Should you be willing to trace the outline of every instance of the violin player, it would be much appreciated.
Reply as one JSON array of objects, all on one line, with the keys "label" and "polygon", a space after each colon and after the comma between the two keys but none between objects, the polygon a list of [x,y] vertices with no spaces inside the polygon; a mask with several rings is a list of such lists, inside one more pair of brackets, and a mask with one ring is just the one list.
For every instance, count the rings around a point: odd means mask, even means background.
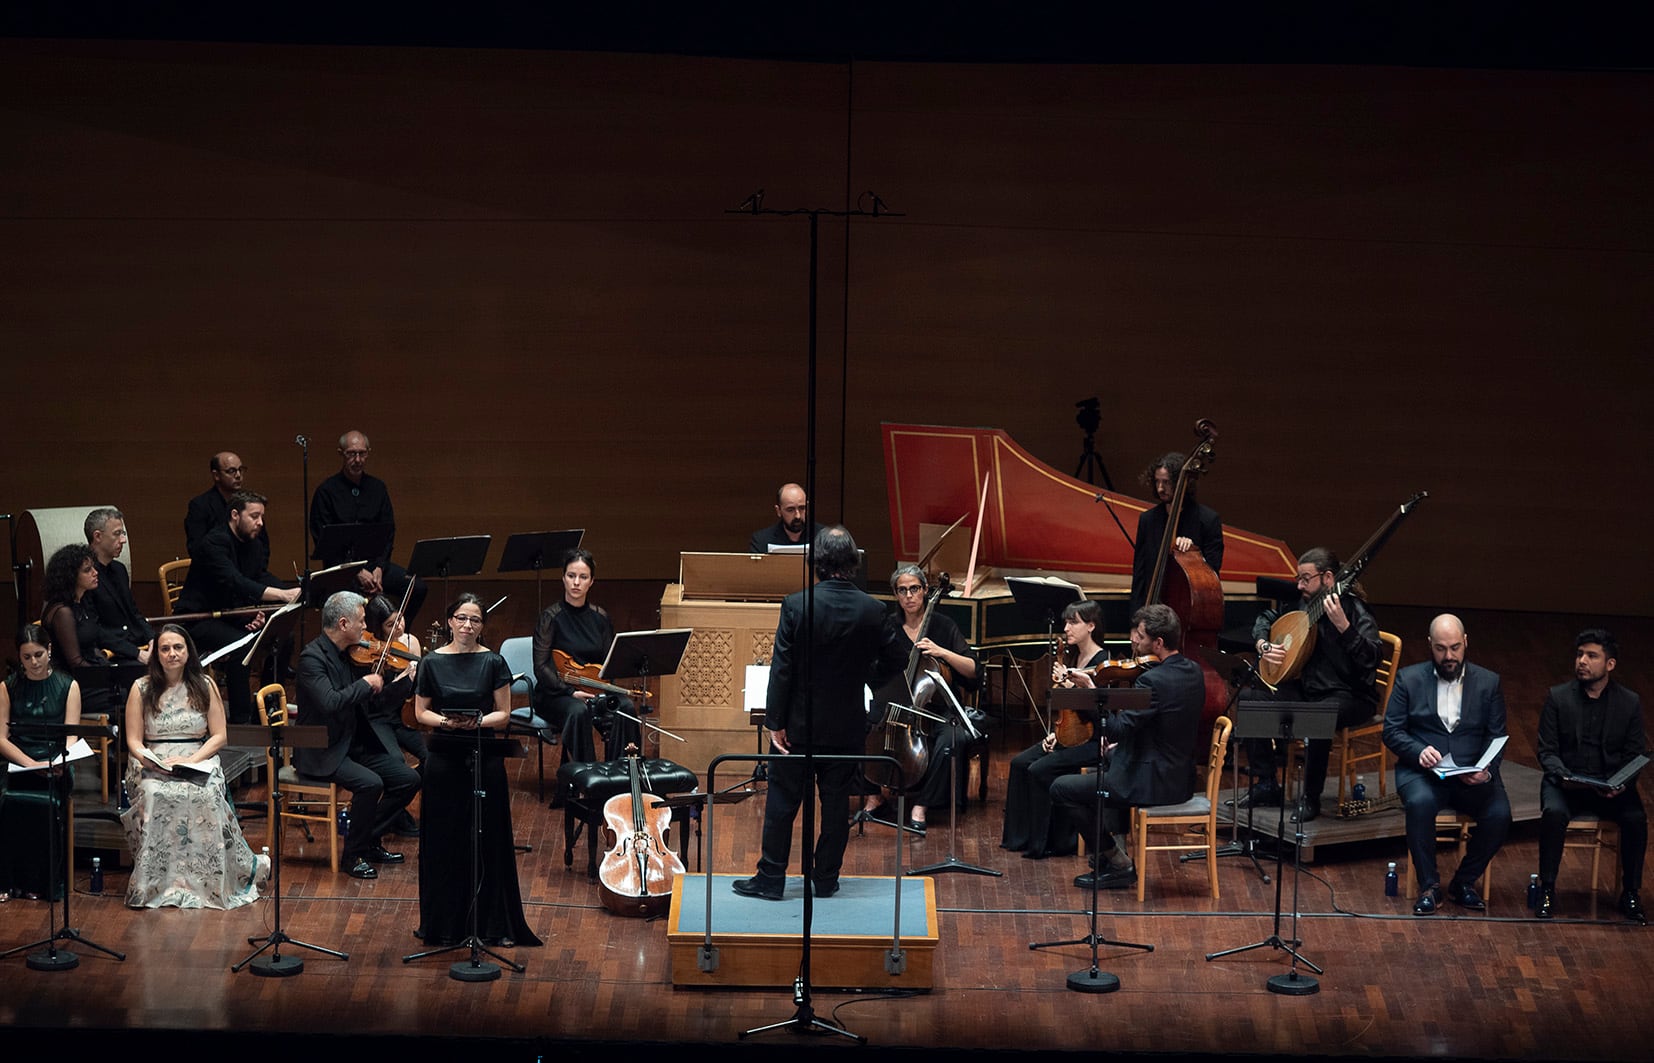
[{"label": "violin player", "polygon": [[[1093,855],[1095,869],[1074,879],[1078,888],[1120,889],[1135,885],[1137,871],[1126,849],[1115,842],[1129,827],[1129,808],[1187,801],[1194,787],[1194,756],[1205,697],[1205,680],[1198,663],[1180,652],[1183,628],[1174,610],[1162,603],[1141,607],[1132,617],[1131,640],[1134,656],[1153,656],[1159,664],[1140,673],[1133,687],[1152,691],[1150,706],[1105,714],[1099,721],[1096,738],[1083,747],[1101,771],[1063,776],[1051,784],[1051,803],[1076,829]],[[1101,833],[1094,838],[1098,791],[1105,795]]]},{"label": "violin player", "polygon": [[370,714],[371,702],[387,687],[384,677],[355,664],[349,655],[366,633],[365,599],[351,590],[330,594],[322,608],[322,632],[301,651],[297,668],[297,711],[300,724],[327,726],[328,746],[295,749],[295,764],[301,774],[333,781],[352,792],[348,829],[341,851],[341,866],[351,878],[377,879],[376,865],[402,863],[405,855],[385,849],[381,842],[420,788],[420,776],[409,766],[388,727],[378,726]]},{"label": "violin player", "polygon": [[[1167,519],[1179,475],[1187,458],[1180,452],[1168,452],[1157,459],[1142,475],[1143,482],[1150,487],[1159,504],[1144,511],[1139,518],[1134,543],[1133,567],[1129,606],[1132,615],[1146,603],[1148,589],[1157,561],[1156,555],[1165,536]],[[1196,501],[1193,493],[1198,480],[1191,477],[1171,548],[1181,552],[1196,548],[1214,573],[1221,571],[1224,550],[1223,527],[1221,519],[1215,510]]]},{"label": "violin player", "polygon": [[603,732],[608,760],[619,760],[629,743],[641,744],[641,728],[631,720],[612,714],[611,709],[637,716],[632,700],[619,695],[602,693],[565,681],[553,652],[562,652],[575,667],[600,664],[606,659],[616,634],[607,610],[589,600],[595,581],[595,562],[591,551],[577,547],[564,558],[562,578],[563,600],[546,608],[537,622],[532,645],[536,712],[562,733],[563,760],[584,763],[598,760],[592,734],[594,721]]},{"label": "violin player", "polygon": [[[901,563],[892,574],[890,584],[899,608],[886,619],[888,634],[905,656],[917,649],[925,657],[926,667],[945,666],[942,675],[949,676],[957,698],[977,687],[978,661],[958,626],[949,617],[933,612],[926,627],[923,621],[930,584],[923,570],[914,563]],[[948,806],[950,786],[954,780],[953,751],[964,738],[963,729],[951,722],[930,724],[929,753],[923,777],[911,783],[908,826],[922,835],[926,830],[927,809]],[[889,703],[906,704],[911,693],[902,682],[895,681],[877,692],[876,710],[887,710]],[[884,792],[870,795],[863,807],[869,818],[893,824],[890,810],[893,806]],[[933,699],[931,704],[940,705],[940,699]]]},{"label": "violin player", "polygon": [[[818,582],[812,590],[795,592],[784,599],[775,636],[764,721],[774,752],[784,754],[861,755],[865,748],[864,685],[878,687],[905,667],[906,659],[888,635],[884,606],[851,582],[860,560],[854,539],[844,527],[832,524],[813,539],[814,567]],[[783,898],[794,823],[801,803],[809,798],[803,762],[788,756],[770,762],[760,859],[753,877],[732,882],[734,893],[778,902]],[[858,766],[854,761],[816,762],[815,779],[822,815],[810,873],[815,897],[828,898],[838,891],[844,849],[848,840],[850,796]]]},{"label": "violin player", "polygon": [[[1382,650],[1376,622],[1354,583],[1341,595],[1336,589],[1339,558],[1329,550],[1318,547],[1305,551],[1298,559],[1296,582],[1301,600],[1292,608],[1305,611],[1320,602],[1321,615],[1315,626],[1316,642],[1298,675],[1277,685],[1276,691],[1259,690],[1250,695],[1263,699],[1336,704],[1338,728],[1343,729],[1371,718],[1377,710],[1376,670]],[[1243,800],[1261,806],[1281,803],[1283,793],[1276,779],[1276,741],[1269,739],[1247,739],[1246,743],[1249,771],[1255,781]],[[1321,794],[1326,780],[1331,744],[1328,740],[1306,741],[1302,803],[1291,815],[1294,822],[1314,820],[1321,812]],[[1261,659],[1277,665],[1285,661],[1287,648],[1269,641],[1274,621],[1291,610],[1265,609],[1253,625],[1253,641]]]}]

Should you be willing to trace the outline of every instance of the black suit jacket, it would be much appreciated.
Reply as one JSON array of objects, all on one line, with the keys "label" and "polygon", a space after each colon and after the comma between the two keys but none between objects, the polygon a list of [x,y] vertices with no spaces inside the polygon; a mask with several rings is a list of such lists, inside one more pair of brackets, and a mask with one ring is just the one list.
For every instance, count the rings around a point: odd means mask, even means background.
[{"label": "black suit jacket", "polygon": [[[883,622],[885,607],[846,579],[820,581],[814,588],[812,641],[805,642],[805,592],[796,592],[784,599],[775,638],[766,703],[766,728],[787,731],[789,745],[801,751],[812,746],[861,747],[868,731],[863,687],[879,685],[905,667],[905,658]],[[813,718],[806,722],[806,703],[813,693]],[[809,666],[809,684],[803,677],[807,658]]]},{"label": "black suit jacket", "polygon": [[1105,772],[1105,782],[1111,795],[1134,806],[1173,804],[1188,800],[1193,789],[1194,771],[1193,759],[1205,698],[1205,680],[1198,663],[1179,652],[1140,676],[1134,685],[1152,691],[1150,707],[1105,714],[1100,724],[1103,740],[1116,743]]},{"label": "black suit jacket", "polygon": [[154,631],[138,609],[132,592],[129,574],[124,564],[117,560],[101,566],[94,557],[94,565],[100,574],[99,586],[86,594],[98,616],[100,644],[114,653],[117,660],[136,661],[141,647],[148,644],[154,637]]},{"label": "black suit jacket", "polygon": [[[1383,741],[1397,755],[1396,777],[1397,787],[1423,776],[1435,781],[1435,773],[1419,768],[1418,755],[1430,745],[1459,765],[1475,764],[1483,755],[1491,741],[1506,734],[1506,708],[1499,674],[1471,663],[1465,663],[1460,719],[1450,734],[1439,717],[1436,694],[1437,678],[1432,662],[1422,662],[1405,667],[1398,672],[1383,725]],[[1492,761],[1488,769],[1497,781],[1502,754]]]},{"label": "black suit jacket", "polygon": [[[195,545],[214,528],[227,524],[230,511],[228,501],[215,487],[191,499],[188,504],[184,525],[187,553],[193,551]],[[268,549],[269,543],[268,529],[261,527],[257,537]]]},{"label": "black suit jacket", "polygon": [[[1582,685],[1575,680],[1551,688],[1543,705],[1539,725],[1537,752],[1542,769],[1556,782],[1565,774],[1585,770],[1580,753],[1583,725],[1589,700]],[[1611,679],[1599,698],[1604,717],[1602,741],[1605,764],[1604,777],[1609,776],[1646,750],[1646,737],[1639,695]]]},{"label": "black suit jacket", "polygon": [[260,604],[265,588],[280,586],[280,582],[268,571],[269,547],[257,539],[247,542],[239,541],[226,522],[211,531],[191,549],[191,565],[179,598],[177,609],[179,613],[214,611]]},{"label": "black suit jacket", "polygon": [[356,668],[325,634],[315,637],[301,652],[297,668],[297,722],[309,726],[326,724],[329,744],[324,748],[302,748],[295,750],[295,763],[300,773],[321,778],[331,777],[350,750],[361,714],[375,696],[372,688],[359,678]]}]

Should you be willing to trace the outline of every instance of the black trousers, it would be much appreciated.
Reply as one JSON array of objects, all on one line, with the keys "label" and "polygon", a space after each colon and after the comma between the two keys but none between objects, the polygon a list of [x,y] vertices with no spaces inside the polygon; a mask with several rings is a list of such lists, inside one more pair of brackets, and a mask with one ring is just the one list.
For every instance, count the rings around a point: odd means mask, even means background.
[{"label": "black trousers", "polygon": [[[792,843],[793,827],[801,803],[812,796],[807,792],[803,757],[770,760],[762,840],[762,852],[757,867],[757,877],[770,885],[784,884]],[[815,783],[822,810],[811,875],[816,883],[837,883],[849,834],[850,797],[860,766],[858,761],[815,761]],[[860,755],[863,748],[828,746],[813,750],[819,754]]]},{"label": "black trousers", "polygon": [[365,744],[357,744],[339,765],[331,779],[352,792],[349,828],[342,847],[341,859],[347,866],[353,864],[369,850],[379,845],[382,836],[414,797],[420,786],[419,776],[404,760],[400,751],[393,753]]},{"label": "black trousers", "polygon": [[1435,819],[1440,812],[1449,809],[1471,816],[1475,820],[1463,858],[1453,878],[1456,883],[1471,884],[1480,879],[1488,863],[1507,837],[1512,823],[1511,809],[1502,782],[1497,776],[1483,784],[1468,784],[1456,778],[1442,780],[1429,773],[1397,784],[1405,811],[1407,843],[1421,892],[1440,884],[1436,855]]},{"label": "black trousers", "polygon": [[1547,775],[1541,783],[1541,809],[1539,871],[1542,884],[1548,888],[1554,888],[1562,856],[1568,821],[1578,815],[1589,814],[1618,823],[1620,830],[1620,853],[1622,872],[1622,889],[1629,891],[1641,890],[1648,834],[1646,812],[1634,783],[1611,799],[1591,787],[1564,785]]},{"label": "black trousers", "polygon": [[1097,835],[1097,798],[1105,777],[1101,770],[1085,774],[1069,775],[1058,778],[1050,785],[1050,795],[1053,807],[1072,824],[1091,852],[1100,854],[1115,849],[1115,837],[1129,832],[1131,804],[1110,793],[1103,794],[1102,833]]}]

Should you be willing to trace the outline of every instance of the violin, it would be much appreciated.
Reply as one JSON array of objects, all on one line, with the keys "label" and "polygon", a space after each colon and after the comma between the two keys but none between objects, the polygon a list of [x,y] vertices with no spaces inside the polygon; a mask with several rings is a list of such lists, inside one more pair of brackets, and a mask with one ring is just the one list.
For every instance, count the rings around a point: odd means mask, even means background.
[{"label": "violin", "polygon": [[647,701],[652,694],[646,689],[631,690],[599,679],[602,667],[599,663],[579,664],[568,654],[562,650],[552,649],[552,656],[555,669],[566,684],[590,690],[632,698],[636,702]]},{"label": "violin", "polygon": [[399,674],[406,670],[409,663],[420,659],[421,654],[415,652],[409,642],[401,638],[393,640],[375,639],[372,635],[364,633],[363,640],[351,647],[349,654],[353,663],[370,668],[379,674],[388,671]]},{"label": "violin", "polygon": [[613,796],[604,805],[603,841],[608,848],[599,869],[600,896],[604,907],[617,915],[651,917],[662,914],[668,909],[675,879],[687,871],[681,861],[668,845],[666,835],[670,827],[671,809],[663,805],[660,796],[642,791],[639,767],[640,756],[636,744],[628,744],[626,753],[631,791]]}]

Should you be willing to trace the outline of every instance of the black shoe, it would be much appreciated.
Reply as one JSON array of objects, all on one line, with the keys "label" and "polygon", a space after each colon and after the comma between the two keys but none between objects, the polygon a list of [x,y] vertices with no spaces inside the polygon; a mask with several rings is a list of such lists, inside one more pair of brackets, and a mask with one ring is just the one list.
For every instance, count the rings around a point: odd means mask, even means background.
[{"label": "black shoe", "polygon": [[894,815],[894,806],[888,802],[886,802],[872,808],[864,810],[868,819],[890,826],[896,826]]},{"label": "black shoe", "polygon": [[1099,872],[1090,872],[1077,876],[1074,880],[1074,885],[1082,889],[1126,889],[1136,884],[1137,876],[1134,866],[1121,869],[1112,869]]},{"label": "black shoe", "polygon": [[404,862],[405,858],[403,853],[389,851],[380,846],[374,846],[363,853],[362,859],[373,864],[394,864]]},{"label": "black shoe", "polygon": [[818,882],[814,884],[814,896],[818,898],[826,898],[831,897],[840,891],[840,883],[836,880],[829,882]]},{"label": "black shoe", "polygon": [[355,863],[346,869],[346,874],[356,879],[374,879],[378,878],[376,868],[365,859],[358,859]]},{"label": "black shoe", "polygon": [[1253,784],[1239,799],[1231,799],[1225,803],[1238,808],[1276,806],[1282,804],[1283,792],[1279,784],[1272,781],[1261,781]]},{"label": "black shoe", "polygon": [[1473,886],[1455,881],[1450,884],[1447,891],[1447,898],[1457,905],[1471,911],[1486,912],[1486,904],[1476,891]]},{"label": "black shoe", "polygon": [[917,820],[909,817],[906,825],[908,829],[922,837],[926,835],[926,822]]},{"label": "black shoe", "polygon": [[1442,892],[1439,887],[1431,887],[1421,894],[1413,909],[1413,913],[1417,916],[1428,916],[1436,913],[1442,901]]},{"label": "black shoe", "polygon": [[420,830],[418,823],[408,811],[404,810],[393,823],[390,829],[391,833],[404,837],[418,837]]},{"label": "black shoe", "polygon": [[732,890],[739,895],[773,901],[783,900],[784,886],[770,883],[756,876],[749,879],[732,881]]},{"label": "black shoe", "polygon": [[1290,817],[1291,822],[1302,823],[1311,821],[1319,817],[1321,813],[1321,802],[1317,799],[1305,798],[1293,812]]},{"label": "black shoe", "polygon": [[1637,890],[1626,890],[1619,896],[1618,907],[1620,911],[1627,919],[1635,921],[1642,925],[1647,925],[1646,912],[1640,902]]},{"label": "black shoe", "polygon": [[1555,905],[1554,889],[1541,887],[1535,910],[1535,917],[1539,919],[1548,920],[1553,918]]}]

